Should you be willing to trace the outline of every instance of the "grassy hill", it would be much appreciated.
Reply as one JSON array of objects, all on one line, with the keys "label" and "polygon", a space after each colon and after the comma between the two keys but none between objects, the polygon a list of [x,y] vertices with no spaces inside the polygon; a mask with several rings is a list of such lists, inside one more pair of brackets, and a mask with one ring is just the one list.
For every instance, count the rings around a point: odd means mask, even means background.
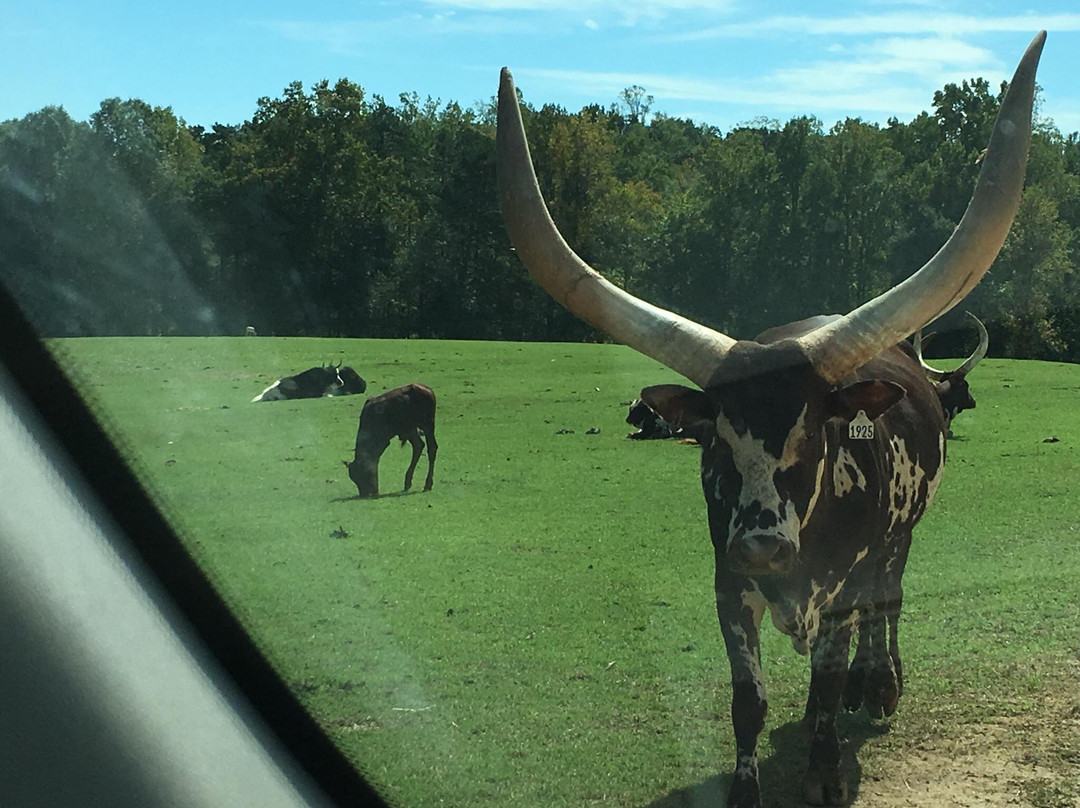
[{"label": "grassy hill", "polygon": [[[713,604],[712,555],[698,479],[698,449],[673,442],[627,442],[626,405],[642,386],[681,379],[651,360],[611,345],[244,338],[55,340],[55,348],[200,562],[286,680],[331,736],[390,797],[408,805],[698,805],[724,790],[735,758],[728,715],[730,684]],[[901,636],[907,688],[898,713],[887,723],[856,715],[844,720],[854,784],[864,801],[905,759],[940,749],[943,771],[965,750],[1012,731],[1028,748],[1015,791],[1039,808],[1074,805],[1080,797],[1080,696],[1080,500],[1080,366],[986,359],[970,378],[978,408],[959,417],[939,498],[916,532],[907,574]],[[329,361],[345,361],[369,381],[368,395],[416,380],[435,389],[440,450],[433,492],[399,495],[409,451],[390,446],[381,464],[382,499],[359,501],[341,461],[350,457],[363,396],[251,404],[252,397],[278,377]],[[809,665],[776,630],[766,628],[762,641],[771,712],[762,742],[764,786],[776,805],[795,805],[804,759],[793,723],[802,716]]]}]

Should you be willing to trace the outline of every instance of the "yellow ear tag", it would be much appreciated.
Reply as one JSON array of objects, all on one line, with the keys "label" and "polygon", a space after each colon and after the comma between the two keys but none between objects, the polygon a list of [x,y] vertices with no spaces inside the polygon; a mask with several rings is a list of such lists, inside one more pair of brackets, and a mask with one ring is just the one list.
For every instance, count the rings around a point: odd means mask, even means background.
[{"label": "yellow ear tag", "polygon": [[869,419],[864,410],[859,410],[854,419],[849,424],[848,437],[853,440],[873,440],[875,433],[873,422]]}]

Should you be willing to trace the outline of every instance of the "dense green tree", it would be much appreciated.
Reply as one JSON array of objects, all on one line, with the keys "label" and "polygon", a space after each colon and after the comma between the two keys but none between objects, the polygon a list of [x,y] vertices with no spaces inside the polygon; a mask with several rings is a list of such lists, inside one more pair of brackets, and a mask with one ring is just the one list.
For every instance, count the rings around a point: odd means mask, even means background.
[{"label": "dense green tree", "polygon": [[[52,107],[0,125],[0,271],[46,334],[240,333],[250,323],[262,333],[563,340],[603,338],[550,300],[524,273],[504,232],[495,191],[493,99],[468,109],[406,93],[394,105],[345,80],[287,86],[279,98],[260,98],[253,117],[241,123],[189,129],[170,109],[108,98],[85,124]],[[974,79],[939,90],[928,113],[880,126],[849,118],[826,130],[814,118],[754,122],[727,132],[656,112],[644,87],[628,87],[610,107],[591,105],[576,113],[520,99],[540,187],[559,228],[581,257],[633,293],[741,338],[812,313],[845,312],[907,276],[938,249],[963,215],[1001,99],[984,80]],[[996,266],[965,304],[988,323],[994,353],[1080,360],[1080,140],[1037,118],[1023,204]],[[934,347],[961,351],[958,313],[934,327],[946,332]]]}]

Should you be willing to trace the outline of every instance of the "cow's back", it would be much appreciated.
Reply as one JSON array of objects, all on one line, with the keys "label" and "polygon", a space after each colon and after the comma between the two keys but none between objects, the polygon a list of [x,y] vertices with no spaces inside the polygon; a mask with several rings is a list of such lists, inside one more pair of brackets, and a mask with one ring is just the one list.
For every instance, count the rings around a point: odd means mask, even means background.
[{"label": "cow's back", "polygon": [[434,394],[430,388],[420,383],[412,383],[387,391],[367,400],[362,409],[359,425],[359,433],[376,433],[388,440],[394,435],[403,440],[416,429],[427,432],[433,427],[436,400]]}]

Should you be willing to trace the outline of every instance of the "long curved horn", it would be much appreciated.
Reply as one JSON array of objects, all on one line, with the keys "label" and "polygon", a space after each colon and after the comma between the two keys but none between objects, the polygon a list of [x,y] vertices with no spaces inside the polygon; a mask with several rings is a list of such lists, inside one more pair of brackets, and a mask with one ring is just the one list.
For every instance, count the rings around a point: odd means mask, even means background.
[{"label": "long curved horn", "polygon": [[735,342],[732,338],[639,299],[610,283],[572,251],[557,229],[542,197],[533,167],[517,99],[517,92],[509,69],[503,68],[500,80],[497,127],[497,169],[500,204],[512,245],[534,279],[558,302],[575,315],[619,341],[659,361],[702,387],[707,384],[717,363]]},{"label": "long curved horn", "polygon": [[929,262],[905,281],[846,315],[798,339],[820,376],[833,383],[839,380],[903,338],[950,310],[972,290],[994,261],[1006,237],[1019,206],[1026,167],[1036,70],[1047,32],[1038,32],[1020,61],[998,115],[975,190],[963,218],[947,242]]},{"label": "long curved horn", "polygon": [[958,374],[965,377],[987,354],[989,342],[988,332],[982,322],[975,315],[970,312],[965,312],[975,323],[979,332],[980,338],[979,344],[973,354],[966,359],[963,364],[954,371],[954,374]]},{"label": "long curved horn", "polygon": [[914,349],[921,367],[929,380],[936,382],[941,382],[945,377],[947,372],[935,368],[929,365],[924,359],[922,351],[923,338],[921,328],[915,332],[913,343]]}]

